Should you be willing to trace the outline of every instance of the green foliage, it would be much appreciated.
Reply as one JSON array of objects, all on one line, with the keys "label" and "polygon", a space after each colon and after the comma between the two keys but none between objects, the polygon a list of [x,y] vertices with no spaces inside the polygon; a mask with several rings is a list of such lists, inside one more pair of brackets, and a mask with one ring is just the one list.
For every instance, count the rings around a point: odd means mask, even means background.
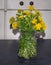
[{"label": "green foliage", "polygon": [[36,41],[31,32],[24,32],[20,40],[19,47],[19,51],[18,55],[21,57],[24,57],[25,59],[29,59],[29,58],[37,56],[37,46]]}]

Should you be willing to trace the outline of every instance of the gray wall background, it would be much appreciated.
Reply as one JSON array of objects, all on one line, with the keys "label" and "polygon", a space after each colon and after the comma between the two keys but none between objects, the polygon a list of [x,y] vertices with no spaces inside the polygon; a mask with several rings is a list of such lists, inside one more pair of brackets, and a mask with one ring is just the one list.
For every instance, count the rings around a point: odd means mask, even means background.
[{"label": "gray wall background", "polygon": [[[41,13],[42,11],[43,18],[47,26],[47,28],[45,32],[46,32],[46,37],[45,35],[44,39],[51,39],[51,0],[0,0],[0,39],[18,39],[20,34],[19,31],[15,36],[12,32],[12,30],[10,30],[9,26],[10,28],[9,23],[9,18],[12,16],[16,16],[16,13],[17,9],[22,8],[23,9],[27,9],[27,6],[29,6],[29,2],[32,1],[34,2],[34,6],[36,9],[40,9]],[[19,5],[19,2],[22,1],[24,2],[24,5],[22,6]]]}]

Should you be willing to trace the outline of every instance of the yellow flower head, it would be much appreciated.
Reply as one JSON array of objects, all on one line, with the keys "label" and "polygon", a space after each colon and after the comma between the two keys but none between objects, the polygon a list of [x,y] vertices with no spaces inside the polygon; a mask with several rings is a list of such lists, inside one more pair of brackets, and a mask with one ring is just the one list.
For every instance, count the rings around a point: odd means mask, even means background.
[{"label": "yellow flower head", "polygon": [[45,25],[44,21],[43,20],[39,23],[41,23],[41,25]]},{"label": "yellow flower head", "polygon": [[29,11],[30,10],[34,10],[34,6],[28,6]]},{"label": "yellow flower head", "polygon": [[16,10],[19,12],[17,13],[20,13],[24,11],[21,9]]},{"label": "yellow flower head", "polygon": [[39,23],[35,25],[35,29],[37,30],[40,30],[41,28],[41,24]]},{"label": "yellow flower head", "polygon": [[15,20],[14,16],[13,18],[12,16],[9,21],[10,24],[12,24]]},{"label": "yellow flower head", "polygon": [[19,18],[22,19],[25,17],[22,15],[20,15]]},{"label": "yellow flower head", "polygon": [[13,29],[17,29],[18,25],[18,23],[17,22],[13,22],[12,27]]},{"label": "yellow flower head", "polygon": [[46,26],[43,20],[40,22],[42,26],[43,31],[44,30],[46,30]]},{"label": "yellow flower head", "polygon": [[31,13],[28,11],[24,11],[23,14],[28,15]]},{"label": "yellow flower head", "polygon": [[36,18],[35,20],[34,18],[32,21],[32,24],[36,24],[37,22]]},{"label": "yellow flower head", "polygon": [[42,17],[39,16],[38,19],[40,21],[42,21]]},{"label": "yellow flower head", "polygon": [[46,30],[46,25],[44,25],[43,28],[43,30]]},{"label": "yellow flower head", "polygon": [[36,14],[39,14],[42,18],[42,13],[38,10],[36,10]]}]

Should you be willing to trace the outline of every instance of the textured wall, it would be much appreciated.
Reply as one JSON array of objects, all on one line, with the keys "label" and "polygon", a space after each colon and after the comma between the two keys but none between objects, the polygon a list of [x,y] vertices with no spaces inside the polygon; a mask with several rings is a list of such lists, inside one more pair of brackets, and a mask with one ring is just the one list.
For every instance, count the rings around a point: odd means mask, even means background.
[{"label": "textured wall", "polygon": [[[51,28],[50,30],[51,24],[51,0],[0,0],[0,39],[18,39],[18,38],[20,34],[18,32],[17,35],[14,35],[12,32],[12,30],[10,30],[9,25],[9,19],[11,16],[15,16],[16,12],[16,10],[20,8],[25,9],[27,9],[28,4],[29,6],[30,1],[33,1],[34,3],[35,8],[40,9],[41,13],[42,11],[43,17],[43,18],[47,26],[47,28],[45,32],[46,32],[45,40],[46,39],[51,39]],[[24,2],[24,5],[22,6],[19,5],[19,2],[22,1]],[[6,10],[8,10],[4,12],[4,9]],[[5,5],[4,3],[5,1]],[[6,3],[6,1],[7,1],[7,2]],[[6,8],[7,9],[5,9],[5,8]]]}]

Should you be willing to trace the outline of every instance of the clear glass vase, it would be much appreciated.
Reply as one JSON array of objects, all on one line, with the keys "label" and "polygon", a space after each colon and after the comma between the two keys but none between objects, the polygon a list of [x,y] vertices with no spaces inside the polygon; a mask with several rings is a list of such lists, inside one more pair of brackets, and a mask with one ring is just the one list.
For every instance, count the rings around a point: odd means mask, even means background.
[{"label": "clear glass vase", "polygon": [[21,57],[22,57],[26,59],[33,58],[31,57],[36,57],[37,55],[37,44],[36,39],[33,35],[33,32],[23,31],[25,32],[22,31],[21,37],[19,41],[19,47],[18,56]]}]

